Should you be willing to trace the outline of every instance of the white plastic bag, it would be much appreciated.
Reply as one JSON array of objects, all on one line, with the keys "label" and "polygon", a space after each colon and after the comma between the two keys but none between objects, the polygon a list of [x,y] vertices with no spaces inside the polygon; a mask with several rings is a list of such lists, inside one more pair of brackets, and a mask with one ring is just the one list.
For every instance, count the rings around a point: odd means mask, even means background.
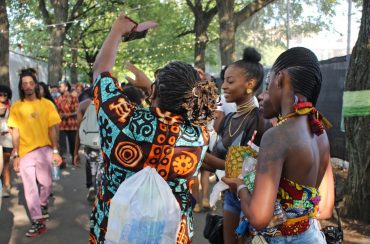
[{"label": "white plastic bag", "polygon": [[179,205],[176,199],[166,181],[159,175],[155,169],[147,167],[124,181],[119,187],[111,202],[106,237],[106,243],[119,244],[117,243],[138,244],[171,244],[176,243],[177,235],[180,227],[181,219],[181,214]]},{"label": "white plastic bag", "polygon": [[[213,207],[214,207],[216,203],[219,198],[221,192],[229,188],[229,186],[221,180],[219,180],[214,186],[210,195],[210,206]],[[225,177],[225,171],[223,170],[216,170],[216,173],[215,173],[218,179],[221,179],[224,175]]]}]

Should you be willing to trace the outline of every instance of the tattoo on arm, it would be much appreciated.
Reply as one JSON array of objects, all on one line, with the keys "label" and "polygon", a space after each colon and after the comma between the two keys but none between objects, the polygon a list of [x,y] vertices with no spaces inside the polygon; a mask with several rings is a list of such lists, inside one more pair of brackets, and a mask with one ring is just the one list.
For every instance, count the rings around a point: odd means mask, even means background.
[{"label": "tattoo on arm", "polygon": [[286,144],[281,141],[285,139],[284,138],[283,133],[276,133],[277,131],[272,132],[274,133],[267,133],[262,137],[261,148],[260,153],[259,151],[257,169],[260,173],[267,173],[270,169],[270,167],[274,164],[284,161],[286,153],[286,150],[284,144]]}]

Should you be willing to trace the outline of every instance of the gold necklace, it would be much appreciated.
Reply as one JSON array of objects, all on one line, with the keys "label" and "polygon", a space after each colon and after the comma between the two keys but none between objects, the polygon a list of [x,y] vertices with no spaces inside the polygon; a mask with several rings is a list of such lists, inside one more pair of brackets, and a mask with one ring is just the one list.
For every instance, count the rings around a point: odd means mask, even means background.
[{"label": "gold necklace", "polygon": [[278,126],[284,123],[289,119],[298,115],[294,112],[292,113],[290,113],[284,116],[280,116],[279,114],[278,121],[275,126]]},{"label": "gold necklace", "polygon": [[249,100],[245,102],[245,103],[238,106],[237,105],[237,109],[236,112],[239,113],[249,112],[250,110],[254,109],[255,105],[254,99],[253,95]]},{"label": "gold necklace", "polygon": [[231,128],[232,120],[235,118],[231,117],[229,125],[229,130],[228,130],[230,138],[234,136],[239,130],[243,124],[245,120],[251,112],[252,111],[254,110],[252,109],[248,112],[247,112],[243,119],[240,123],[238,127],[234,133],[231,133]]}]

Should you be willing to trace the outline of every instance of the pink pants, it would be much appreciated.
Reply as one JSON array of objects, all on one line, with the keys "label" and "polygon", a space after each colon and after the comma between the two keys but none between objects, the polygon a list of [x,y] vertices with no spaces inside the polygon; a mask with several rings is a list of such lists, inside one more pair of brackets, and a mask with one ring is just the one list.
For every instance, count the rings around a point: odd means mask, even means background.
[{"label": "pink pants", "polygon": [[[42,218],[41,205],[46,207],[52,186],[51,169],[52,171],[52,149],[47,146],[44,147],[38,148],[28,153],[24,156],[20,158],[20,172],[23,183],[24,191],[25,196],[27,204],[32,220],[34,220]],[[39,193],[38,184],[40,187],[40,191]]]}]

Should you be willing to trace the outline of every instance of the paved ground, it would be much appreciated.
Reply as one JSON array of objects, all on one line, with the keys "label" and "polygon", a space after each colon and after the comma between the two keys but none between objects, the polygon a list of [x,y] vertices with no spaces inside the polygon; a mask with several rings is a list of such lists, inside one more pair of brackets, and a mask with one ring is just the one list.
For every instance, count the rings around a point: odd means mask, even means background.
[{"label": "paved ground", "polygon": [[[24,237],[26,232],[30,226],[22,184],[19,177],[14,177],[11,192],[11,198],[3,199],[0,215],[0,244],[21,244],[25,243],[50,244],[59,244],[57,243],[70,244],[87,243],[88,233],[88,225],[89,215],[91,208],[86,199],[87,190],[85,187],[85,173],[83,168],[78,169],[70,167],[63,171],[61,180],[54,184],[53,188],[54,196],[50,203],[49,210],[51,218],[47,223],[48,232],[37,237],[31,238]],[[206,213],[195,214],[195,236],[193,240],[193,244],[206,244],[209,242],[203,238],[202,234]]]}]

